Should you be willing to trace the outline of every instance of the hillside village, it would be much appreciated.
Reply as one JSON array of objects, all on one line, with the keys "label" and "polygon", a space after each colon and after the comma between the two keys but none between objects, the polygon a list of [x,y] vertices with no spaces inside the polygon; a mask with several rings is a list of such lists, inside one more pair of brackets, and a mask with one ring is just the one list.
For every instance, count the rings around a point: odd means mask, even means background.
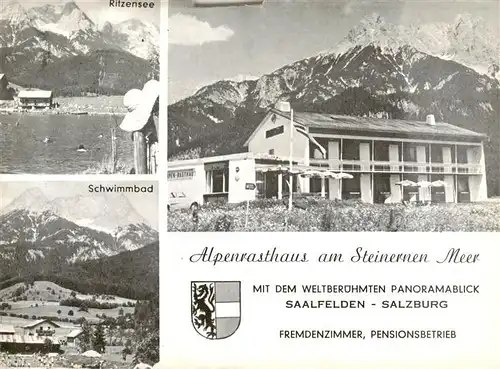
[{"label": "hillside village", "polygon": [[92,348],[105,357],[120,362],[130,363],[132,359],[132,343],[135,339],[134,310],[138,301],[113,296],[80,294],[47,281],[36,281],[29,283],[19,283],[0,291],[0,344],[3,352],[14,354],[55,353],[70,355],[79,355]]}]

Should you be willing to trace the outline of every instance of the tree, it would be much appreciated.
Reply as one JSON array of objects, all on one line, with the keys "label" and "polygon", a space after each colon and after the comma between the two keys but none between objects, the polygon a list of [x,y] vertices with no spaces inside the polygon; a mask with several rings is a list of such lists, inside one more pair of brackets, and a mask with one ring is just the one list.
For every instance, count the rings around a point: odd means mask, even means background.
[{"label": "tree", "polygon": [[44,349],[46,352],[50,352],[52,351],[53,343],[51,339],[47,338],[44,341]]},{"label": "tree", "polygon": [[132,350],[130,346],[125,346],[125,347],[122,351],[122,357],[125,362],[126,360],[127,355],[131,355],[132,354]]},{"label": "tree", "polygon": [[134,357],[134,363],[142,362],[151,365],[153,365],[159,362],[159,329],[147,335],[147,337],[140,342],[136,350]]},{"label": "tree", "polygon": [[78,342],[81,352],[85,352],[91,348],[91,333],[90,326],[88,322],[85,318],[81,318],[81,326],[82,332],[80,336],[79,337],[79,342]]},{"label": "tree", "polygon": [[157,48],[152,45],[150,45],[150,55],[149,60],[148,60],[151,67],[151,71],[148,75],[149,79],[154,79],[159,80],[160,69],[159,66],[159,52]]},{"label": "tree", "polygon": [[138,343],[134,357],[134,362],[141,362],[153,365],[159,361],[159,296],[154,296],[151,300],[143,303],[138,303],[135,308],[134,316],[135,320],[135,334]]},{"label": "tree", "polygon": [[70,316],[74,316],[74,314],[73,310],[69,310],[68,315]]},{"label": "tree", "polygon": [[102,324],[99,324],[95,329],[92,339],[92,345],[94,350],[100,353],[104,353],[106,345],[104,330]]},{"label": "tree", "polygon": [[62,313],[61,310],[57,310],[57,314],[60,315]]}]

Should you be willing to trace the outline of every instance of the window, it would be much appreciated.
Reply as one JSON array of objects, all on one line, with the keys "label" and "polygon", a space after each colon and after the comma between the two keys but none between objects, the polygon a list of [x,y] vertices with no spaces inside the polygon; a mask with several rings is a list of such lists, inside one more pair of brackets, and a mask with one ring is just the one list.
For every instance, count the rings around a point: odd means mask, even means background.
[{"label": "window", "polygon": [[374,146],[374,160],[377,161],[389,161],[389,143],[385,142],[379,142],[375,141]]},{"label": "window", "polygon": [[352,179],[348,179],[342,180],[342,198],[345,199],[356,199],[361,197],[361,191],[360,174],[358,173],[354,173]]},{"label": "window", "polygon": [[279,126],[266,131],[265,136],[266,134],[266,138],[270,138],[284,133],[284,126],[282,125],[283,126]]},{"label": "window", "polygon": [[411,144],[405,144],[404,147],[403,161],[406,162],[416,162],[417,160],[417,153],[416,146]]},{"label": "window", "polygon": [[457,182],[457,189],[459,193],[469,193],[469,182],[468,177],[465,177],[459,176]]},{"label": "window", "polygon": [[[403,200],[406,201],[415,201],[419,200],[419,189],[418,187],[410,186],[404,186],[403,189]],[[402,179],[403,180],[408,180],[414,182],[415,184],[418,183],[418,175],[414,174],[405,174]]]},{"label": "window", "polygon": [[359,143],[358,141],[348,140],[343,140],[342,151],[342,159],[345,160],[360,160],[359,157],[360,157],[359,152]]},{"label": "window", "polygon": [[264,198],[265,196],[266,190],[265,175],[264,173],[259,171],[260,172],[256,172],[256,179],[257,197],[260,198]]},{"label": "window", "polygon": [[210,192],[217,193],[224,192],[228,192],[227,170],[214,170],[212,173],[213,182],[212,183],[212,191]]},{"label": "window", "polygon": [[213,163],[205,166],[206,174],[206,193],[219,193],[228,192],[229,180],[229,171],[226,163]]},{"label": "window", "polygon": [[443,163],[443,146],[439,145],[431,145],[431,162],[434,163]]},{"label": "window", "polygon": [[457,146],[457,163],[460,164],[467,164],[468,162],[467,151],[467,147],[465,146]]},{"label": "window", "polygon": [[[449,191],[453,196],[454,192],[454,186],[450,186],[447,190],[445,186],[441,186],[437,187],[434,186],[430,188],[431,190],[431,201],[433,202],[442,203],[446,202],[446,192]],[[444,183],[444,176],[442,175],[432,175],[431,178],[431,182],[438,181],[443,181]]]},{"label": "window", "polygon": [[[310,193],[321,193],[322,189],[322,179],[320,178],[310,178]],[[325,179],[325,193],[328,186]]]},{"label": "window", "polygon": [[375,174],[374,179],[374,203],[384,203],[390,194],[391,194],[390,175],[382,174]]}]

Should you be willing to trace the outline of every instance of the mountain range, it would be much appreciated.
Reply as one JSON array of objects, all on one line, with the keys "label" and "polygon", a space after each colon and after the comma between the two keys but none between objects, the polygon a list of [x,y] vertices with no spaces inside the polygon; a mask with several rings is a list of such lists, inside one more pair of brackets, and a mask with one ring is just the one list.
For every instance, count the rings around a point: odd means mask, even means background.
[{"label": "mountain range", "polygon": [[62,287],[86,294],[101,294],[114,295],[134,299],[146,299],[151,295],[158,294],[159,284],[159,246],[158,241],[132,251],[126,251],[119,254],[94,260],[90,260],[73,263],[56,263],[14,264],[6,264],[0,275],[0,290],[7,288],[21,282],[28,283],[32,281],[50,281]]},{"label": "mountain range", "polygon": [[490,138],[485,147],[489,194],[499,193],[500,130],[499,125],[500,91],[498,68],[499,55],[498,37],[479,20],[468,15],[459,15],[452,24],[439,23],[404,26],[388,24],[381,16],[375,14],[366,17],[348,33],[342,41],[331,49],[284,66],[255,80],[235,81],[222,80],[201,88],[193,95],[169,106],[168,147],[170,159],[223,154],[246,151],[243,144],[261,120],[267,110],[279,100],[289,100],[295,110],[359,116],[373,116],[425,120],[426,114],[434,114],[437,120],[487,134]]},{"label": "mountain range", "polygon": [[1,211],[0,220],[1,228],[0,251],[0,269],[3,273],[15,265],[17,269],[26,264],[33,266],[38,263],[47,266],[99,259],[116,255],[123,252],[137,250],[158,240],[158,232],[150,226],[144,218],[138,214],[126,197],[120,194],[108,194],[105,198],[100,196],[78,196],[48,200],[40,189],[34,188],[26,191]]},{"label": "mountain range", "polygon": [[9,80],[15,84],[27,87],[50,88],[63,95],[75,95],[87,93],[124,94],[128,89],[141,85],[150,78],[159,54],[159,30],[156,25],[136,19],[130,19],[117,24],[105,23],[101,28],[74,2],[70,1],[62,5],[49,5],[27,8],[16,2],[9,3],[0,10],[0,72],[7,74]]}]

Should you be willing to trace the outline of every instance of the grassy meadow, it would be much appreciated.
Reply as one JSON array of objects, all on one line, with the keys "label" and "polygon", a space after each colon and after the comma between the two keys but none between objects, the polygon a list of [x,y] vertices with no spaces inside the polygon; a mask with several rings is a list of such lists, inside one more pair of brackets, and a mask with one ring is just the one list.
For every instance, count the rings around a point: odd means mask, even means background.
[{"label": "grassy meadow", "polygon": [[[56,321],[66,319],[70,321],[75,321],[80,318],[84,318],[88,321],[97,323],[103,315],[113,318],[120,317],[120,312],[134,314],[134,306],[121,306],[124,304],[136,302],[134,300],[113,296],[88,295],[77,293],[48,281],[35,281],[32,286],[25,287],[25,283],[18,283],[11,286],[0,291],[0,302],[7,302],[10,306],[3,308],[0,305],[0,312],[1,318],[4,324],[12,324],[15,326],[20,326],[28,324],[29,320],[35,320],[44,317],[55,318]],[[103,303],[111,303],[121,305],[115,308],[109,309],[88,308],[88,311],[81,310],[77,307],[71,306],[61,306],[60,301],[71,298],[72,292],[78,300],[91,300]],[[7,321],[13,319],[13,323],[6,323]]]},{"label": "grassy meadow", "polygon": [[[117,318],[121,308],[125,314],[128,313],[133,314],[135,308],[131,307],[123,307],[109,309],[99,309],[89,308],[88,311],[81,311],[76,307],[64,306],[60,306],[58,302],[23,301],[17,302],[10,302],[11,308],[7,310],[0,310],[1,311],[6,313],[27,316],[31,318],[34,316],[37,317],[44,317],[63,318],[68,318],[73,321],[83,317],[90,322],[98,322],[102,319],[97,318],[97,315],[101,316],[104,314],[108,317]],[[70,315],[70,311],[74,311],[72,315]]]},{"label": "grassy meadow", "polygon": [[341,201],[331,201],[312,197],[295,200],[293,210],[287,211],[287,200],[259,200],[251,202],[247,218],[246,203],[235,204],[209,205],[202,207],[196,217],[187,209],[170,210],[168,218],[168,231],[175,232],[251,231],[266,232],[270,231],[329,232],[353,232],[357,231],[376,232],[461,232],[500,231],[500,201],[490,201],[481,203],[443,204],[368,204],[353,200]]}]

